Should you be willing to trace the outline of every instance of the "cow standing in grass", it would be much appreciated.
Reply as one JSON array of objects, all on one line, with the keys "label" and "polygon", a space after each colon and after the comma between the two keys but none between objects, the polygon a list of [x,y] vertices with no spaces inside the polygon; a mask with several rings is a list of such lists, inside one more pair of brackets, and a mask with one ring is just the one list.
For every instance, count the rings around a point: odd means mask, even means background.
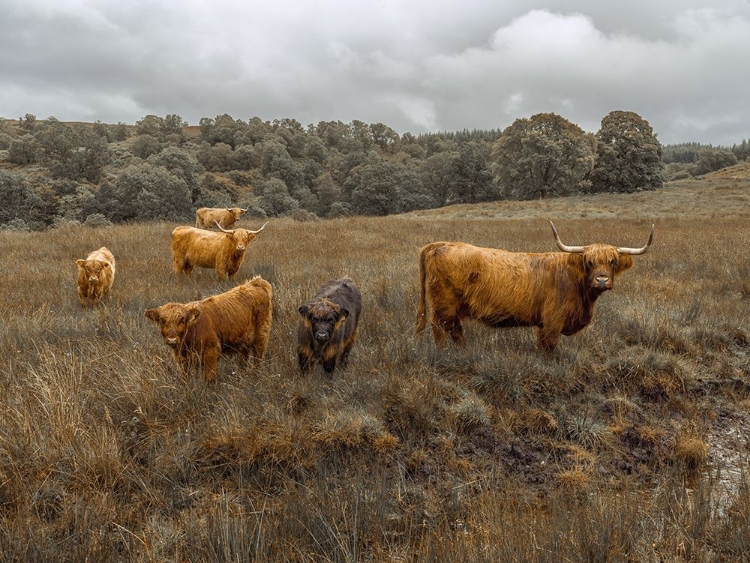
[{"label": "cow standing in grass", "polygon": [[612,289],[614,277],[633,265],[633,255],[644,254],[653,241],[654,229],[653,225],[646,245],[641,248],[620,248],[603,244],[593,244],[586,246],[567,246],[561,242],[554,225],[550,222],[556,243],[561,252],[539,253],[519,253],[490,248],[482,248],[459,242],[438,242],[425,245],[420,252],[420,302],[418,310],[417,333],[424,332],[427,318],[427,301],[433,306],[431,324],[436,345],[446,346],[447,336],[460,345],[465,345],[462,321],[469,317],[494,327],[537,326],[537,343],[544,352],[551,352],[557,344],[561,334],[572,335],[586,327],[592,319],[595,301],[605,291]]},{"label": "cow standing in grass", "polygon": [[201,300],[188,303],[168,303],[156,308],[146,310],[145,316],[158,324],[165,343],[173,350],[175,359],[186,376],[193,365],[202,365],[204,378],[210,383],[216,380],[220,354],[240,353],[246,363],[252,355],[254,367],[258,367],[265,353],[272,323],[272,286],[265,280],[257,276],[251,280],[224,293]]},{"label": "cow standing in grass", "polygon": [[248,208],[211,208],[203,207],[196,210],[196,220],[195,227],[202,229],[212,229],[217,224],[222,228],[227,229],[231,228],[246,212]]},{"label": "cow standing in grass", "polygon": [[82,306],[91,305],[97,305],[104,296],[108,294],[112,287],[115,276],[115,259],[111,252],[104,246],[97,250],[90,253],[86,259],[78,259],[76,263],[78,267],[77,290],[79,300]]},{"label": "cow standing in grass", "polygon": [[346,367],[349,355],[357,337],[359,317],[361,312],[362,300],[360,292],[349,278],[328,281],[308,303],[298,308],[302,318],[298,330],[298,359],[301,372],[306,374],[316,363],[321,363],[325,372],[331,375],[338,364],[342,368]]},{"label": "cow standing in grass", "polygon": [[254,231],[242,229],[225,230],[219,226],[220,232],[216,232],[185,226],[176,227],[172,233],[171,249],[173,256],[173,266],[178,277],[183,272],[190,277],[193,267],[199,267],[215,269],[219,280],[234,276],[241,266],[246,254],[247,247],[266,226],[267,222],[258,230]]}]

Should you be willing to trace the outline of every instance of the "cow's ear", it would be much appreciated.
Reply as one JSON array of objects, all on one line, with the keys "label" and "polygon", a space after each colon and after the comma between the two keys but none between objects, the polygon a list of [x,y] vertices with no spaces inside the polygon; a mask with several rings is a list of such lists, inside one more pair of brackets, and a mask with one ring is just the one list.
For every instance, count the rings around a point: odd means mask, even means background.
[{"label": "cow's ear", "polygon": [[159,322],[160,317],[158,309],[149,309],[145,311],[145,316],[149,319],[156,322]]},{"label": "cow's ear", "polygon": [[110,268],[111,266],[109,262],[102,262],[102,267],[105,268]]},{"label": "cow's ear", "polygon": [[84,266],[85,262],[85,260],[81,259],[77,259],[76,262],[77,266],[82,267]]},{"label": "cow's ear", "polygon": [[307,305],[301,305],[298,310],[300,314],[304,317],[307,317],[308,315],[309,309]]},{"label": "cow's ear", "polygon": [[618,262],[617,267],[615,273],[618,274],[628,269],[633,266],[634,261],[631,255],[624,254],[620,254],[618,257]]},{"label": "cow's ear", "polygon": [[193,321],[199,317],[201,313],[200,309],[196,307],[192,307],[194,308],[189,309],[187,318],[189,323]]}]

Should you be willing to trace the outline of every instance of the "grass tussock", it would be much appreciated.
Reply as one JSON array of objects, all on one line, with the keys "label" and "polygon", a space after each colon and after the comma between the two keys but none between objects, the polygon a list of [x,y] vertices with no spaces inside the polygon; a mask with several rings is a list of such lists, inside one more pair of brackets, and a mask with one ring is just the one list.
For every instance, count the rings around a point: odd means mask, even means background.
[{"label": "grass tussock", "polygon": [[[13,273],[0,277],[0,398],[0,552],[6,561],[387,561],[740,561],[748,552],[750,501],[745,463],[750,432],[750,354],[747,209],[734,208],[721,222],[701,220],[710,210],[680,205],[672,187],[663,190],[667,212],[655,214],[652,194],[528,203],[478,208],[462,207],[397,217],[304,222],[274,220],[252,245],[237,280],[218,282],[212,272],[198,270],[191,280],[173,277],[168,250],[172,224],[155,223],[96,229],[71,226],[43,233],[0,233],[0,244]],[[491,329],[467,322],[467,348],[436,350],[429,336],[413,333],[418,293],[417,250],[427,242],[450,239],[523,251],[553,251],[547,216],[554,217],[576,241],[639,245],[651,222],[656,222],[656,242],[597,304],[594,321],[583,333],[564,338],[550,357],[537,350],[532,329]],[[221,292],[258,273],[274,285],[274,320],[267,354],[257,371],[235,357],[221,358],[217,383],[208,385],[197,374],[184,378],[143,310],[170,301],[186,302]],[[364,304],[359,337],[346,370],[299,375],[295,350],[298,309],[327,279],[350,276],[362,291]],[[75,259],[104,244],[113,251],[119,268],[112,292],[102,307],[81,309],[75,293]],[[629,209],[624,219],[594,213],[595,206],[613,207]]]}]

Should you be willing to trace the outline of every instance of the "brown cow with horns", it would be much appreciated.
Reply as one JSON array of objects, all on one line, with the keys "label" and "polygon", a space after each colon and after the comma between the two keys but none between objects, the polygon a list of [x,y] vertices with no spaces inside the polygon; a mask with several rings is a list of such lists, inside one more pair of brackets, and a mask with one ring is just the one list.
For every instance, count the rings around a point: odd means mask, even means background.
[{"label": "brown cow with horns", "polygon": [[426,323],[427,299],[433,308],[431,324],[436,344],[441,347],[446,345],[448,335],[458,344],[465,345],[462,320],[472,318],[494,327],[536,326],[538,347],[548,353],[554,350],[561,334],[569,336],[585,328],[592,318],[595,301],[604,291],[612,289],[615,276],[633,265],[632,256],[644,254],[652,243],[654,234],[653,224],[646,246],[639,248],[620,248],[603,244],[593,244],[585,246],[567,246],[562,243],[552,222],[550,222],[557,246],[562,252],[538,253],[518,253],[498,249],[478,247],[459,242],[437,242],[426,245],[420,250],[420,284],[421,298],[418,311],[417,332],[423,333]]},{"label": "brown cow with horns", "polygon": [[171,246],[173,257],[173,267],[178,277],[183,272],[190,277],[193,267],[211,268],[215,269],[219,280],[234,276],[243,263],[248,246],[265,227],[268,223],[267,221],[259,230],[253,231],[239,228],[231,230],[226,230],[217,225],[222,232],[216,232],[185,226],[176,227],[173,231]]}]

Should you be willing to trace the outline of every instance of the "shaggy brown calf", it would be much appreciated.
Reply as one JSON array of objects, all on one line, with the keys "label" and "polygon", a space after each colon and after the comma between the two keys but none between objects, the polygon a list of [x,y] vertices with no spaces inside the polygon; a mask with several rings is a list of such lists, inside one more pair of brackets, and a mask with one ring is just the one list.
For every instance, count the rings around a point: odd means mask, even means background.
[{"label": "shaggy brown calf", "polygon": [[301,372],[306,374],[315,363],[321,363],[325,372],[332,374],[338,362],[342,369],[346,367],[350,351],[357,338],[358,324],[362,303],[361,294],[349,278],[331,280],[324,285],[308,304],[298,307],[302,318],[298,331],[298,359]]},{"label": "shaggy brown calf", "polygon": [[612,289],[615,276],[633,265],[632,255],[644,254],[653,241],[654,227],[645,246],[641,248],[622,248],[601,244],[574,247],[563,245],[554,226],[550,221],[555,240],[562,253],[519,253],[490,248],[482,248],[459,242],[438,242],[425,245],[420,252],[420,304],[418,310],[417,333],[423,332],[426,322],[427,299],[431,302],[433,311],[431,323],[436,344],[441,347],[446,345],[448,334],[457,344],[464,345],[462,321],[468,317],[494,327],[537,326],[537,344],[547,353],[555,348],[561,334],[572,335],[587,326],[592,318],[595,301],[604,291]]},{"label": "shaggy brown calf", "polygon": [[111,252],[105,246],[90,253],[86,259],[77,259],[76,263],[78,267],[77,290],[80,303],[84,306],[89,304],[96,305],[111,290],[115,275],[115,260]]},{"label": "shaggy brown calf", "polygon": [[246,213],[247,208],[209,208],[203,207],[196,210],[196,220],[195,227],[203,229],[212,229],[218,224],[221,228],[228,229],[232,227],[236,221]]},{"label": "shaggy brown calf", "polygon": [[258,231],[252,231],[244,229],[225,230],[220,228],[223,232],[216,232],[184,226],[177,227],[173,230],[171,246],[174,271],[178,276],[183,272],[190,277],[193,267],[211,268],[216,270],[217,276],[220,280],[233,276],[239,269],[244,260],[247,247],[266,226],[267,222]]},{"label": "shaggy brown calf", "polygon": [[168,303],[145,312],[145,316],[158,324],[165,343],[173,349],[174,357],[186,376],[193,365],[202,365],[205,381],[215,382],[220,354],[240,353],[246,362],[253,356],[254,367],[258,367],[267,347],[272,321],[272,286],[261,277],[257,277],[224,293],[201,300],[184,304]]}]

